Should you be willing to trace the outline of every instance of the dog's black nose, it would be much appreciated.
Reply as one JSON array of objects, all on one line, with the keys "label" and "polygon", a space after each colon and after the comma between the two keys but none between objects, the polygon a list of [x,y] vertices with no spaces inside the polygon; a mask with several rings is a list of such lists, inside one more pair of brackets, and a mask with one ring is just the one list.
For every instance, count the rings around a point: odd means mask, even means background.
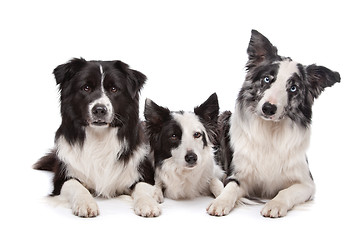
[{"label": "dog's black nose", "polygon": [[273,104],[272,104],[269,102],[265,102],[262,107],[262,110],[265,115],[270,116],[274,115],[275,114],[277,110],[277,106]]},{"label": "dog's black nose", "polygon": [[192,165],[196,163],[197,159],[197,155],[192,151],[188,151],[186,155],[185,156],[185,160],[187,163]]},{"label": "dog's black nose", "polygon": [[107,109],[105,105],[100,104],[96,104],[92,109],[92,114],[97,117],[104,117],[107,113]]}]

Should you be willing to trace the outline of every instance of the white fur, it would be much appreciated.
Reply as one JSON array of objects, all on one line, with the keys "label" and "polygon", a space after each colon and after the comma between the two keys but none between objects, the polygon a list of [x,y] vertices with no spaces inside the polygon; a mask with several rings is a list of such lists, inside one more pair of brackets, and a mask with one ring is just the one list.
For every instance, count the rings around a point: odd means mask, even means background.
[{"label": "white fur", "polygon": [[64,183],[64,184],[61,190],[61,196],[65,197],[69,202],[74,215],[81,217],[95,217],[99,215],[100,213],[97,204],[94,199],[86,188],[76,180],[72,179]]},{"label": "white fur", "polygon": [[[233,150],[233,163],[234,169],[232,177],[239,181],[240,186],[233,182],[229,183],[230,187],[226,186],[218,198],[214,200],[208,209],[208,214],[220,216],[228,214],[235,205],[236,201],[245,196],[258,196],[266,198],[275,198],[267,203],[261,213],[267,217],[280,217],[286,215],[287,211],[295,205],[309,200],[313,197],[315,190],[315,185],[311,178],[310,173],[306,159],[306,151],[309,145],[310,137],[310,129],[299,126],[286,117],[280,121],[267,121],[248,111],[241,111],[238,103],[236,109],[230,120],[230,133],[231,139],[230,143]],[[264,98],[269,96],[265,94]]]},{"label": "white fur", "polygon": [[82,147],[78,144],[70,145],[63,136],[59,137],[56,143],[58,151],[57,153],[59,157],[67,166],[67,175],[77,179],[89,189],[93,189],[96,195],[109,198],[124,193],[129,194],[129,187],[141,178],[138,169],[140,162],[148,152],[148,146],[144,144],[139,147],[133,153],[132,158],[128,163],[124,164],[124,162],[118,160],[118,155],[128,147],[126,141],[120,143],[117,136],[117,128],[100,128],[86,127],[86,136]]},{"label": "white fur", "polygon": [[[157,168],[155,174],[155,179],[156,185],[160,188],[165,187],[165,196],[174,199],[189,199],[204,195],[214,194],[216,197],[221,191],[223,186],[220,180],[224,174],[220,167],[215,164],[214,157],[213,147],[208,137],[207,137],[205,128],[196,115],[190,112],[181,114],[173,113],[173,118],[179,123],[182,128],[182,135],[181,144],[175,149],[171,150],[172,157],[165,160],[161,168]],[[188,151],[193,151],[198,157],[196,166],[190,168],[186,166],[185,156]],[[202,138],[194,138],[194,133],[196,132],[205,133],[208,145],[204,148]]]},{"label": "white fur", "polygon": [[157,195],[158,193],[156,187],[148,184],[146,183],[141,182],[136,185],[134,190],[132,194],[132,196],[134,200],[134,210],[137,215],[145,217],[155,217],[160,215],[161,211],[160,207],[158,203]]}]

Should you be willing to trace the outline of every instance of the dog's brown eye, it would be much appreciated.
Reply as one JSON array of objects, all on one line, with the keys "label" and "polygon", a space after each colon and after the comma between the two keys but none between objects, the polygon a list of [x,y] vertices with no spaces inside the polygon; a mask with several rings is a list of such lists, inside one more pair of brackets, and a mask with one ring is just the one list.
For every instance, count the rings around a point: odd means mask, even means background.
[{"label": "dog's brown eye", "polygon": [[112,93],[115,93],[119,90],[115,87],[111,87],[110,90]]},{"label": "dog's brown eye", "polygon": [[91,87],[87,86],[89,85],[84,85],[82,88],[83,91],[87,92],[91,92]]},{"label": "dog's brown eye", "polygon": [[195,137],[193,138],[199,138],[203,135],[199,132],[195,132],[193,136]]},{"label": "dog's brown eye", "polygon": [[176,134],[172,134],[170,138],[171,141],[174,141],[178,140],[178,136]]}]

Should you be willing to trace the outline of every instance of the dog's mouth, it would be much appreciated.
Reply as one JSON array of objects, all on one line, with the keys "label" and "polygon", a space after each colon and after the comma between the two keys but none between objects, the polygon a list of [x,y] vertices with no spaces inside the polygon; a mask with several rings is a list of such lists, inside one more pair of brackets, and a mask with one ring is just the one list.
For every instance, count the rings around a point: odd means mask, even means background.
[{"label": "dog's mouth", "polygon": [[196,163],[192,163],[192,164],[187,163],[185,166],[185,170],[186,169],[190,170],[195,168],[197,164]]},{"label": "dog's mouth", "polygon": [[94,126],[99,127],[106,126],[110,123],[108,123],[104,121],[99,120],[91,122],[91,125]]}]

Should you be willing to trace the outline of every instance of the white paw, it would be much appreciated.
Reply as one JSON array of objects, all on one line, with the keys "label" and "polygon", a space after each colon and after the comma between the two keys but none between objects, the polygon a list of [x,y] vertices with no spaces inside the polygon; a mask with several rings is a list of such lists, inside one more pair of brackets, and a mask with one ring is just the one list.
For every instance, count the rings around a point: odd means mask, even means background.
[{"label": "white paw", "polygon": [[218,198],[214,200],[213,201],[209,206],[207,209],[207,213],[213,216],[224,216],[228,214],[233,208],[234,207],[233,204],[225,199],[220,199]]},{"label": "white paw", "polygon": [[154,194],[153,198],[159,203],[163,203],[164,199],[164,198],[163,194],[162,189],[158,188],[156,188],[154,192]]},{"label": "white paw", "polygon": [[134,210],[137,215],[144,217],[156,217],[160,215],[161,211],[159,204],[156,200],[148,197],[145,198],[137,199],[134,204]]},{"label": "white paw", "polygon": [[288,210],[288,207],[284,204],[278,201],[270,200],[272,201],[267,202],[261,212],[261,213],[264,217],[268,217],[275,218],[282,217],[286,215]]},{"label": "white paw", "polygon": [[94,199],[90,196],[83,196],[77,198],[72,205],[72,210],[73,214],[77,216],[86,218],[91,217],[95,217],[99,215],[100,214],[98,206]]}]

